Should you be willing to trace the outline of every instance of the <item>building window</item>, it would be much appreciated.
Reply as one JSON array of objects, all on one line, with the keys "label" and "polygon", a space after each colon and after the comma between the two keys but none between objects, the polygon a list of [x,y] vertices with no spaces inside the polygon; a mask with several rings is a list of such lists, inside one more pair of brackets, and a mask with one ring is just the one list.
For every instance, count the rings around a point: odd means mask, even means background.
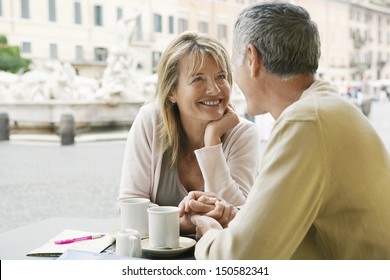
[{"label": "building window", "polygon": [[366,52],[364,55],[364,62],[370,65],[371,65],[372,61],[372,54],[369,50],[369,52]]},{"label": "building window", "polygon": [[21,0],[21,17],[25,19],[29,19],[30,18],[29,5],[29,0]]},{"label": "building window", "polygon": [[51,43],[49,47],[50,47],[50,55],[49,53],[50,58],[55,59],[59,58],[58,57],[58,51],[57,44]]},{"label": "building window", "polygon": [[370,23],[372,20],[372,14],[370,12],[366,12],[365,14],[364,12],[364,19],[365,23]]},{"label": "building window", "polygon": [[94,14],[95,26],[103,26],[102,9],[103,8],[99,5],[95,5],[94,8]]},{"label": "building window", "polygon": [[49,21],[55,22],[56,20],[56,1],[54,0],[48,0],[49,14]]},{"label": "building window", "polygon": [[81,10],[81,6],[80,2],[75,2],[74,5],[74,18],[75,24],[82,24]]},{"label": "building window", "polygon": [[116,11],[116,19],[119,20],[123,18],[123,9],[119,7],[118,7]]},{"label": "building window", "polygon": [[178,32],[179,34],[183,32],[188,30],[188,21],[185,19],[179,19],[178,22]]},{"label": "building window", "polygon": [[142,32],[142,20],[141,15],[138,15],[136,19],[136,39],[137,41],[141,41],[143,39]]},{"label": "building window", "polygon": [[[365,30],[364,33],[364,39],[362,40],[370,40],[370,31],[369,30]],[[360,36],[360,33],[359,34]]]},{"label": "building window", "polygon": [[96,47],[95,50],[95,61],[106,61],[108,53],[107,49],[105,48],[100,47]]},{"label": "building window", "polygon": [[208,34],[208,23],[203,21],[200,21],[199,24],[199,32],[201,33]]},{"label": "building window", "polygon": [[27,53],[31,53],[32,51],[31,43],[29,42],[22,42],[21,51],[26,54]]},{"label": "building window", "polygon": [[[378,57],[377,59],[379,63],[380,62],[382,61],[382,53],[380,52],[377,53]],[[383,60],[384,60],[384,59],[383,58]]]},{"label": "building window", "polygon": [[162,31],[162,16],[158,14],[154,14],[153,19],[154,17],[154,32],[156,32],[161,33]]},{"label": "building window", "polygon": [[157,51],[153,51],[152,54],[152,66],[153,72],[156,72],[157,70],[158,63],[161,57],[162,53]]},{"label": "building window", "polygon": [[225,41],[227,40],[227,26],[224,24],[218,24],[218,40]]},{"label": "building window", "polygon": [[169,24],[168,28],[169,32],[169,34],[174,34],[174,18],[173,16],[169,16],[169,21],[168,25]]},{"label": "building window", "polygon": [[78,61],[82,61],[84,60],[83,47],[79,45],[76,45],[75,48],[75,60]]}]

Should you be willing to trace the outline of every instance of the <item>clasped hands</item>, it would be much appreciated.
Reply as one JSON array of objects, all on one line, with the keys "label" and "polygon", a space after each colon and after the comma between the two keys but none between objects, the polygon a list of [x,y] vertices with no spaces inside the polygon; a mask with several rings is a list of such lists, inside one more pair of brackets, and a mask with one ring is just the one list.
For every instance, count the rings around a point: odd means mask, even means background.
[{"label": "clasped hands", "polygon": [[196,238],[202,237],[208,230],[213,229],[221,230],[227,226],[229,222],[233,219],[238,211],[239,209],[218,197],[214,193],[208,192],[192,191],[180,202],[179,206],[180,224],[181,232],[185,234],[196,232]]}]

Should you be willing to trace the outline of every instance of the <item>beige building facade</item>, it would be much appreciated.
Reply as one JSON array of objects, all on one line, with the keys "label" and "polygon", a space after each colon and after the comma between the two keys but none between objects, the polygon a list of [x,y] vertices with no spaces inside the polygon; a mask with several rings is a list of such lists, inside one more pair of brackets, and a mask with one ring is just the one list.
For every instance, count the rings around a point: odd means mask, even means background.
[{"label": "beige building facade", "polygon": [[[91,0],[0,0],[0,33],[7,36],[9,44],[20,46],[23,56],[32,59],[36,68],[44,67],[45,60],[54,59],[71,63],[80,75],[100,79],[106,66],[106,60],[120,34],[117,20],[122,19],[135,26],[129,44],[136,49],[138,69],[142,74],[149,75],[155,72],[158,61],[167,44],[178,34],[186,30],[194,30],[209,34],[224,43],[230,53],[232,45],[232,34],[235,18],[242,9],[253,2],[264,2],[247,0]],[[322,54],[319,71],[320,76],[331,81],[343,88],[364,78],[373,79],[390,79],[390,0],[290,0],[289,2],[306,7],[318,25],[322,42]]]},{"label": "beige building facade", "polygon": [[247,0],[199,0],[193,1],[187,0],[181,1],[175,0],[56,0],[0,0],[0,34],[7,36],[9,44],[20,46],[22,56],[33,60],[35,69],[43,68],[47,60],[54,59],[70,63],[80,75],[96,78],[100,78],[106,66],[106,60],[116,41],[121,34],[118,29],[118,20],[135,21],[135,29],[129,44],[136,49],[138,64],[138,70],[145,75],[149,75],[155,72],[158,61],[167,44],[178,34],[186,30],[195,30],[210,34],[224,42],[230,51],[231,45],[232,23],[237,13],[252,2]]},{"label": "beige building facade", "polygon": [[339,86],[341,91],[346,91],[348,86],[360,85],[363,80],[390,80],[390,1],[385,0],[293,0],[291,2],[306,8],[310,13],[313,19],[317,23],[320,32],[322,47],[322,53],[318,74],[325,79],[332,81],[335,85]]}]

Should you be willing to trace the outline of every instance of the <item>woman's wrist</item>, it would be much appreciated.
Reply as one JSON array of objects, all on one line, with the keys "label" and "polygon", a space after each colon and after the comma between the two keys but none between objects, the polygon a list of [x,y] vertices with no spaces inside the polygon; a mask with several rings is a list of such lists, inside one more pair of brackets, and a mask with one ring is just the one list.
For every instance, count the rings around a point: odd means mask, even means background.
[{"label": "woman's wrist", "polygon": [[211,129],[206,129],[204,137],[204,140],[205,146],[212,146],[217,145],[221,143],[221,137],[215,132],[210,128]]}]

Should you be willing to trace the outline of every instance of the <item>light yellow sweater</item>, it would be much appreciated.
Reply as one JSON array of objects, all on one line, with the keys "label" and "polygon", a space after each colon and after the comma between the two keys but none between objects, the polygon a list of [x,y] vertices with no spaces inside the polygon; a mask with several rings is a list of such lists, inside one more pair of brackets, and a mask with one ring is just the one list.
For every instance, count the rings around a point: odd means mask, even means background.
[{"label": "light yellow sweater", "polygon": [[227,229],[207,232],[197,244],[195,253],[196,259],[390,259],[390,158],[388,152],[370,123],[358,109],[338,95],[334,88],[322,81],[316,81],[302,96],[299,100],[287,108],[276,122],[262,159],[259,176],[249,194],[247,201]]}]

